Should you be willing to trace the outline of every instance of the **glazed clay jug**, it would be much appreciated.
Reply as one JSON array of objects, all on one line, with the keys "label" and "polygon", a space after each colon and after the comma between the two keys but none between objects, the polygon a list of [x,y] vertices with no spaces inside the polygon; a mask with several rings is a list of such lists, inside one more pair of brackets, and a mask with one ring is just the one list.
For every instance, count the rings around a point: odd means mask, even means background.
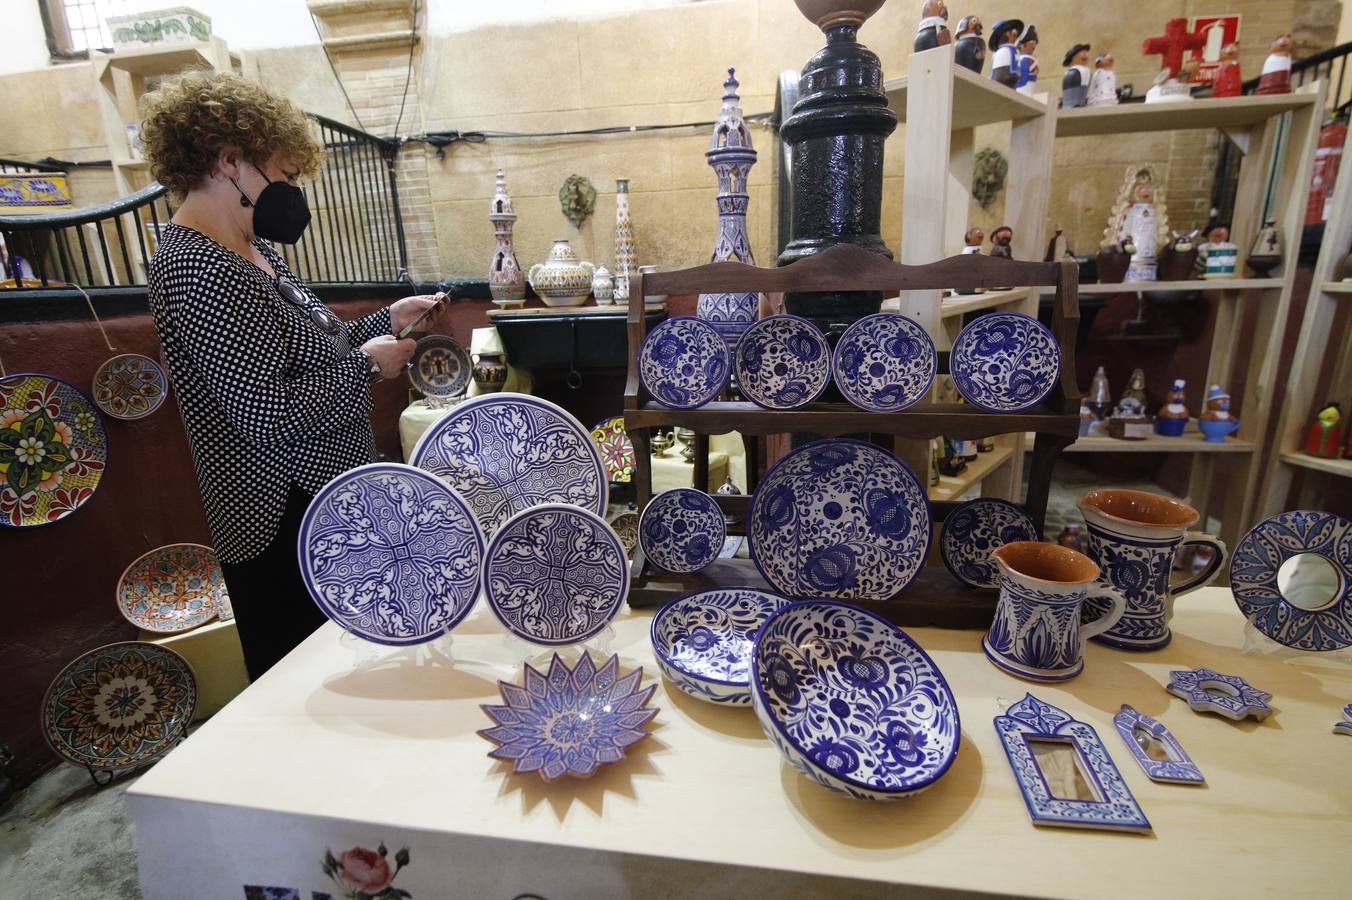
[{"label": "glazed clay jug", "polygon": [[508,370],[501,351],[492,352],[486,351],[475,355],[474,365],[472,371],[473,380],[480,394],[493,393],[501,390],[505,384],[508,376]]}]

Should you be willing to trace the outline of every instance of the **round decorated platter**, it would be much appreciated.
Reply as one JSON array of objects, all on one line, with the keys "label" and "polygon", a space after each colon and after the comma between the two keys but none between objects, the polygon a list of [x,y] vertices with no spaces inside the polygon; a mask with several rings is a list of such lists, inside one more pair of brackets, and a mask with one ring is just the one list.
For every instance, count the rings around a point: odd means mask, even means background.
[{"label": "round decorated platter", "polygon": [[410,456],[410,463],[443,479],[471,506],[486,540],[511,516],[540,503],[569,503],[602,515],[607,507],[609,483],[600,451],[590,432],[565,410],[544,399],[518,393],[504,392],[473,397],[456,406],[431,425],[418,441]]},{"label": "round decorated platter", "polygon": [[[1352,521],[1324,511],[1296,510],[1264,519],[1241,539],[1230,558],[1231,589],[1239,610],[1261,633],[1285,646],[1308,651],[1330,651],[1352,646],[1352,528]],[[1302,557],[1293,564],[1295,575],[1284,585],[1279,583],[1279,573],[1292,557]]]},{"label": "round decorated platter", "polygon": [[702,571],[719,557],[726,535],[726,522],[719,506],[709,495],[694,488],[674,488],[659,494],[646,505],[640,517],[639,538],[645,557],[660,569],[675,573],[688,573]]},{"label": "round decorated platter", "polygon": [[510,632],[530,642],[545,645],[565,645],[583,642],[601,632],[615,618],[628,595],[630,577],[627,554],[618,536],[602,518],[588,510],[566,504],[551,503],[535,506],[516,514],[500,528],[489,543],[484,569],[485,593],[490,609]]},{"label": "round decorated platter", "polygon": [[928,554],[931,536],[931,512],[926,490],[912,470],[892,452],[875,445],[852,439],[829,439],[808,444],[789,453],[768,471],[755,490],[747,523],[752,560],[770,585],[787,596],[887,600],[899,594],[919,572]]},{"label": "round decorated platter", "polygon": [[976,498],[960,504],[944,521],[940,539],[940,552],[944,564],[959,581],[974,587],[998,589],[998,572],[989,555],[1001,546],[1016,541],[1039,541],[1041,537],[1032,518],[1021,506],[1000,498]]},{"label": "round decorated platter", "polygon": [[165,634],[182,632],[208,622],[228,607],[227,593],[222,572],[213,549],[199,544],[181,543],[159,547],[144,554],[129,565],[118,581],[116,594],[119,611],[129,622],[144,631]]},{"label": "round decorated platter", "polygon": [[666,319],[648,332],[640,349],[638,363],[640,378],[645,389],[658,402],[673,409],[694,409],[704,405],[717,397],[727,385],[730,372],[730,356],[726,342],[716,329],[697,317],[679,316]]},{"label": "round decorated platter", "polygon": [[408,377],[413,387],[425,396],[443,398],[457,397],[465,393],[471,380],[472,366],[467,353],[454,339],[446,335],[430,334],[419,339],[409,364]]},{"label": "round decorated platter", "polygon": [[965,400],[986,411],[1000,413],[1018,413],[1034,408],[1054,389],[1060,377],[1061,361],[1060,347],[1051,331],[1035,319],[1022,313],[996,312],[982,315],[962,329],[950,353],[950,371],[957,389]]},{"label": "round decorated platter", "polygon": [[679,597],[662,607],[654,617],[650,630],[651,641],[659,667],[668,680],[690,695],[712,703],[749,706],[751,702],[750,670],[757,631],[771,615],[793,601],[775,593],[750,587],[730,587],[704,590]]},{"label": "round decorated platter", "polygon": [[932,387],[937,371],[937,353],[933,341],[923,327],[909,317],[893,313],[879,313],[856,320],[842,335],[834,351],[832,367],[836,384],[845,399],[861,409],[879,412],[894,412],[908,408],[926,396]]},{"label": "round decorated platter", "polygon": [[139,766],[170,750],[186,733],[198,699],[195,675],[186,660],[173,650],[149,642],[122,642],[99,647],[76,658],[57,675],[48,688],[42,703],[42,729],[49,746],[62,758],[77,765],[103,770],[118,770]]},{"label": "round decorated platter", "polygon": [[108,359],[97,370],[93,383],[93,400],[106,415],[123,420],[135,420],[149,415],[158,409],[168,394],[168,385],[165,372],[156,361],[140,354],[122,354]]},{"label": "round decorated platter", "polygon": [[631,481],[635,465],[635,451],[625,428],[623,416],[614,416],[599,423],[592,428],[591,434],[600,449],[603,464],[610,482],[615,483],[627,483]]},{"label": "round decorated platter", "polygon": [[453,629],[470,613],[480,591],[484,541],[470,506],[440,479],[415,467],[399,463],[371,463],[339,475],[317,492],[302,520],[297,541],[301,575],[311,595],[324,614],[348,631],[374,643],[405,646],[429,641]]},{"label": "round decorated platter", "polygon": [[107,462],[107,439],[101,415],[89,399],[68,382],[46,375],[26,373],[0,377],[0,524],[13,527],[41,526],[65,518],[90,500],[99,485]]},{"label": "round decorated platter", "polygon": [[810,320],[785,314],[771,316],[757,322],[744,332],[737,345],[735,360],[735,374],[739,391],[758,405],[767,409],[788,410],[799,408],[818,399],[831,379],[831,350],[822,332]]}]

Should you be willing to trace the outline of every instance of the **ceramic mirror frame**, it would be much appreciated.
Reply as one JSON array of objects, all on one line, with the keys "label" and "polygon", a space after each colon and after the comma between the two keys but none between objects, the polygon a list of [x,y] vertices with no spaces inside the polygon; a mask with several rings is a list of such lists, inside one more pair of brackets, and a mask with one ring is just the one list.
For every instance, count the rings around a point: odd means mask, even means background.
[{"label": "ceramic mirror frame", "polygon": [[[1152,781],[1163,783],[1200,785],[1206,782],[1200,769],[1166,726],[1149,716],[1140,713],[1128,704],[1123,704],[1120,711],[1114,718],[1114,725],[1133,757]],[[1158,760],[1149,756],[1136,737],[1139,731],[1144,731],[1148,739],[1159,742],[1169,756],[1169,760]]]}]

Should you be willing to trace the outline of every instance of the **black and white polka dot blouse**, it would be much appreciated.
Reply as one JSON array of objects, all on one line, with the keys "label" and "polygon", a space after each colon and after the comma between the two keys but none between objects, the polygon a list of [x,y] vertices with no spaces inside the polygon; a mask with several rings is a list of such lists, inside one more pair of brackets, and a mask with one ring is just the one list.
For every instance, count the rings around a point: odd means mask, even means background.
[{"label": "black and white polka dot blouse", "polygon": [[[375,459],[367,358],[358,348],[369,339],[390,332],[389,308],[345,324],[329,335],[312,318],[311,311],[283,298],[274,279],[256,265],[192,228],[171,224],[164,230],[150,266],[149,302],[192,450],[195,470],[218,557],[225,563],[241,563],[261,553],[276,535],[290,484],[312,494],[336,475]],[[256,243],[279,276],[300,287],[310,304],[322,304],[291,272],[282,257],[264,241]]]}]

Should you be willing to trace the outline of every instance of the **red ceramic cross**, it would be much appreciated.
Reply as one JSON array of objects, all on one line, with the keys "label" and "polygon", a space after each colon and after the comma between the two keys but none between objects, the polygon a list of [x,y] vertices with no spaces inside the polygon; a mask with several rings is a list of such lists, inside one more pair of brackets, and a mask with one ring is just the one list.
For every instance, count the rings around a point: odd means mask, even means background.
[{"label": "red ceramic cross", "polygon": [[1189,51],[1203,49],[1206,43],[1205,33],[1192,33],[1188,31],[1188,21],[1184,18],[1174,18],[1167,22],[1164,35],[1148,38],[1143,43],[1141,52],[1145,55],[1162,54],[1162,67],[1168,70],[1170,78],[1177,76],[1181,67],[1184,54]]}]

